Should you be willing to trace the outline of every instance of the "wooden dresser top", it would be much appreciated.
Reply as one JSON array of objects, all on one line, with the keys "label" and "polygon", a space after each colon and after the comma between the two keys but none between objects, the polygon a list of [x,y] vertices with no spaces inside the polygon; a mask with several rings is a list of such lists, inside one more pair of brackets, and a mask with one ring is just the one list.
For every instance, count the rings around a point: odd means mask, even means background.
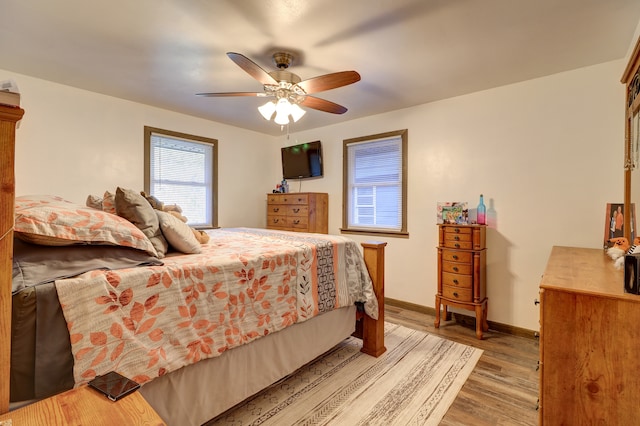
[{"label": "wooden dresser top", "polygon": [[624,292],[624,272],[615,268],[613,260],[601,249],[553,246],[540,286],[544,289],[551,289],[624,299],[640,303],[640,295],[628,294]]}]

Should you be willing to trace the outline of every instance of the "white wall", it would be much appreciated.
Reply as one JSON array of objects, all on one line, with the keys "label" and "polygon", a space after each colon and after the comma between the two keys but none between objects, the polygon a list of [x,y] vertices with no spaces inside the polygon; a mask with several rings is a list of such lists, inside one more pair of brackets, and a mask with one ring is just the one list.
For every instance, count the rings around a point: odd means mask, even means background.
[{"label": "white wall", "polygon": [[[375,238],[387,241],[386,296],[433,308],[436,291],[436,248],[437,244],[436,205],[438,201],[467,201],[475,208],[480,193],[484,194],[489,216],[487,266],[488,276],[489,320],[534,330],[538,330],[538,307],[532,303],[538,296],[538,286],[552,245],[602,248],[606,202],[623,202],[624,87],[619,81],[626,62],[616,61],[538,79],[292,135],[289,140],[280,140],[281,145],[320,139],[323,144],[325,178],[303,181],[302,191],[330,192],[329,233],[339,233],[342,217],[342,139],[408,128],[408,220],[409,238]],[[364,242],[371,237],[353,237]],[[296,191],[297,181],[289,184]]]},{"label": "white wall", "polygon": [[260,160],[274,149],[274,137],[222,124],[90,92],[22,75],[0,71],[0,80],[14,79],[20,91],[25,115],[19,126],[16,137],[16,195],[47,194],[57,195],[75,202],[84,203],[88,194],[102,195],[105,190],[114,190],[118,186],[139,190],[143,190],[144,178],[143,170],[144,154],[143,129],[144,125],[180,132],[218,139],[219,169],[219,225],[224,227],[243,226],[263,227],[265,223],[265,193],[271,189],[269,184],[257,185],[271,169],[277,170],[279,165],[265,164]]},{"label": "white wall", "polygon": [[[17,194],[55,194],[82,203],[89,193],[100,195],[105,189],[120,186],[143,189],[143,125],[219,139],[219,225],[224,226],[265,226],[265,195],[281,178],[279,146],[320,139],[323,143],[325,178],[289,183],[292,190],[328,192],[330,208],[329,232],[337,234],[341,225],[342,183],[342,139],[407,128],[409,137],[409,239],[384,238],[388,243],[386,271],[387,297],[433,307],[436,290],[436,202],[441,201],[467,201],[475,207],[480,193],[484,193],[491,219],[488,237],[488,276],[489,320],[538,330],[538,308],[532,304],[552,245],[602,247],[606,202],[622,202],[623,180],[624,87],[618,82],[626,62],[616,61],[538,79],[310,131],[277,138],[24,76],[0,71],[0,80],[15,78],[22,93],[26,113],[17,132],[16,165]],[[372,239],[356,236],[361,241]]]}]

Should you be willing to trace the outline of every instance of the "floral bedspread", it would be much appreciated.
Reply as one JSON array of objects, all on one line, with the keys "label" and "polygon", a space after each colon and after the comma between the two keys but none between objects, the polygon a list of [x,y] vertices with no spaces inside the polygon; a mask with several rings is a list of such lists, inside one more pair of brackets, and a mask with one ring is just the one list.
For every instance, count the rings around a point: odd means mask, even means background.
[{"label": "floral bedspread", "polygon": [[163,266],[150,266],[109,271],[99,270],[88,272],[77,277],[56,281],[56,287],[71,338],[76,385],[84,384],[96,376],[113,370],[143,383],[199,360],[216,356],[227,350],[331,310],[364,301],[366,314],[377,318],[377,301],[357,243],[342,236],[293,233],[243,228],[208,231],[211,239],[200,254],[166,256]]}]

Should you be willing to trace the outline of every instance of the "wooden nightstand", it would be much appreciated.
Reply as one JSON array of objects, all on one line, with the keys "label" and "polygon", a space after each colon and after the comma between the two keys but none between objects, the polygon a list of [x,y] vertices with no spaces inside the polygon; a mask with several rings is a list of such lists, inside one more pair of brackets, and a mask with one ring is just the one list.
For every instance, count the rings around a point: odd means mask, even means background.
[{"label": "wooden nightstand", "polygon": [[82,386],[34,403],[4,414],[0,416],[0,421],[12,420],[12,426],[71,425],[104,426],[123,425],[143,425],[148,426],[165,425],[164,422],[142,396],[139,392],[135,392],[115,402],[110,401],[105,396],[86,386]]},{"label": "wooden nightstand", "polygon": [[438,267],[438,292],[436,296],[436,312],[435,327],[439,328],[441,305],[444,305],[445,320],[447,315],[447,307],[451,306],[475,311],[476,317],[476,335],[478,339],[482,339],[482,332],[488,330],[487,315],[486,278],[486,225],[455,225],[441,224],[439,228]]}]

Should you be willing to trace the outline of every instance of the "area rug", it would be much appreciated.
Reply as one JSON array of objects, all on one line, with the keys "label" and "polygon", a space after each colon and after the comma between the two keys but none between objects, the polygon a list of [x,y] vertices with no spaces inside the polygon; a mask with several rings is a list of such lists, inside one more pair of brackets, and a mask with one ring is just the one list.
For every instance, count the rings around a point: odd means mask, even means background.
[{"label": "area rug", "polygon": [[438,425],[481,356],[482,350],[440,338],[436,336],[390,323],[385,323],[385,345],[387,350],[379,359],[360,353],[361,341],[351,337],[306,366],[208,423],[207,426],[220,425],[372,425]]}]

